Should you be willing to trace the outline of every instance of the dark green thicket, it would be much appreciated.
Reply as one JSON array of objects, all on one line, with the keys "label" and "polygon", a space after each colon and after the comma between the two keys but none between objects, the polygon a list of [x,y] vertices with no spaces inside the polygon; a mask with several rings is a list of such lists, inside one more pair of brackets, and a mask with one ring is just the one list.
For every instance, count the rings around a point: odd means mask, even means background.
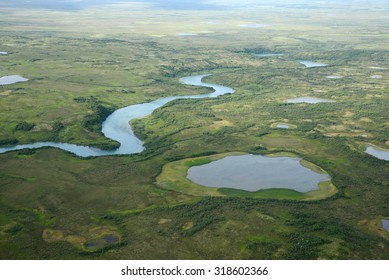
[{"label": "dark green thicket", "polygon": [[18,123],[15,128],[15,131],[29,131],[34,128],[35,124],[33,123],[29,123],[25,121]]},{"label": "dark green thicket", "polygon": [[19,141],[15,138],[10,138],[6,139],[0,139],[0,145],[5,145],[3,146],[10,145],[14,145],[18,143]]},{"label": "dark green thicket", "polygon": [[75,101],[80,102],[84,102],[88,104],[88,108],[92,110],[93,112],[92,114],[85,116],[82,125],[86,128],[92,131],[97,132],[101,132],[102,123],[115,109],[111,107],[107,107],[101,104],[101,102],[96,99],[97,98],[91,97],[89,98],[79,98]]}]

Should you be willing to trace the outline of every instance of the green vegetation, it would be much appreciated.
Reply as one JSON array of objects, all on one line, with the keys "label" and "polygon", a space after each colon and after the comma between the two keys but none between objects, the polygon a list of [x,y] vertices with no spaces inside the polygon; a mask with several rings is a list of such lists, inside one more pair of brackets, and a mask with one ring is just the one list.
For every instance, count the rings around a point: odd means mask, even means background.
[{"label": "green vegetation", "polygon": [[185,165],[188,167],[198,166],[206,164],[212,162],[212,160],[208,158],[195,158],[197,159],[192,159],[188,161],[185,161]]},{"label": "green vegetation", "polygon": [[36,124],[25,122],[27,121],[23,121],[19,123],[18,123],[15,128],[15,131],[19,131],[17,130],[24,131],[30,131],[35,125]]},{"label": "green vegetation", "polygon": [[[197,74],[213,74],[204,81],[232,87],[237,92],[213,99],[175,100],[156,110],[151,116],[133,121],[131,125],[138,136],[144,140],[146,150],[140,154],[82,159],[61,150],[48,148],[0,154],[0,259],[389,259],[389,236],[379,224],[380,219],[389,215],[389,163],[363,153],[367,144],[389,148],[388,76],[389,42],[387,23],[387,6],[365,5],[358,2],[352,8],[337,4],[325,11],[284,7],[272,9],[253,7],[235,10],[194,12],[189,10],[181,13],[156,9],[155,13],[142,7],[110,6],[102,10],[89,8],[75,12],[0,8],[0,16],[5,19],[0,25],[0,50],[10,53],[0,57],[0,76],[18,74],[28,78],[28,82],[0,86],[0,146],[47,141],[56,141],[113,149],[118,143],[104,137],[100,130],[102,120],[115,109],[167,96],[206,93],[208,89],[179,84],[179,77]],[[228,189],[216,190],[195,185],[181,176],[191,166],[202,164],[237,151],[244,153],[271,154],[281,152],[293,153],[330,174],[333,184],[321,184],[320,191],[302,194],[289,190],[267,190],[251,193]],[[317,104],[287,104],[284,100],[303,96],[327,98],[336,102]],[[324,62],[328,67],[306,68],[298,63],[299,59]],[[241,28],[239,24],[258,20],[271,25],[264,28]],[[260,58],[253,53],[285,53],[286,55]],[[278,129],[273,126],[278,123],[292,124],[294,129]],[[200,34],[196,36],[175,36],[184,32]],[[224,23],[219,25],[208,24],[210,18]],[[338,79],[328,79],[330,75],[343,76]]]}]

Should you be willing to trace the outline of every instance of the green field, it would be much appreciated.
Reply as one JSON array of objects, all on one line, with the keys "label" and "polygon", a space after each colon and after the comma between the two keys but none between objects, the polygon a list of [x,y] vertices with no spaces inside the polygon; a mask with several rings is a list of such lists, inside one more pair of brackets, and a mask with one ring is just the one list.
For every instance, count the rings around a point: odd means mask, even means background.
[{"label": "green field", "polygon": [[[381,219],[389,218],[389,162],[377,159],[364,153],[365,146],[372,145],[389,150],[389,31],[388,25],[389,5],[383,1],[371,2],[354,0],[353,5],[335,4],[307,8],[279,3],[274,6],[250,5],[245,7],[198,11],[161,8],[138,3],[87,7],[77,10],[54,10],[0,7],[0,50],[9,54],[0,56],[0,76],[19,75],[28,78],[28,82],[0,86],[0,146],[45,141],[63,142],[111,149],[118,144],[101,134],[101,123],[109,113],[121,107],[150,101],[164,96],[208,93],[210,89],[180,84],[179,78],[190,75],[213,74],[203,81],[232,87],[236,92],[212,99],[176,100],[158,109],[151,116],[131,121],[135,134],[143,140],[146,149],[138,155],[80,158],[58,149],[25,150],[0,154],[0,259],[389,259],[389,235],[381,226]],[[229,189],[210,189],[193,184],[182,176],[190,166],[205,164],[224,154],[248,153],[271,154],[283,152],[298,155],[311,168],[328,172],[333,183],[321,185],[320,191],[303,194],[289,190],[268,190],[252,193]],[[288,104],[284,100],[304,96],[331,99],[332,103],[308,104]],[[325,63],[326,67],[305,68],[297,60],[309,60]],[[244,28],[240,24],[269,24],[259,28]],[[253,54],[284,53],[282,56],[258,57]],[[278,123],[291,124],[291,129],[275,128]],[[175,36],[184,33],[198,34],[194,36]]]}]

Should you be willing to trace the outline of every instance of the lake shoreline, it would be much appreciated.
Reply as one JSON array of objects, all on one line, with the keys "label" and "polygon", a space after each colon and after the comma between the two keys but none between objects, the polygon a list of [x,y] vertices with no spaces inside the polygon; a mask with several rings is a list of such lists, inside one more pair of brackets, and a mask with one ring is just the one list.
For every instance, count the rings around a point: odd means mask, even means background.
[{"label": "lake shoreline", "polygon": [[[248,191],[229,188],[211,187],[207,187],[194,183],[187,178],[188,169],[194,166],[199,166],[220,160],[229,156],[236,156],[249,155],[245,152],[230,152],[228,153],[216,154],[208,156],[204,156],[179,160],[170,162],[164,165],[161,173],[157,176],[156,181],[161,188],[194,196],[225,196],[242,197],[265,198],[296,200],[316,200],[325,199],[334,195],[338,192],[337,188],[331,183],[331,178],[325,170],[311,162],[302,159],[299,164],[303,167],[305,167],[314,172],[328,175],[329,180],[319,183],[316,190],[313,190],[303,193],[290,189],[283,188],[273,189],[275,188],[264,189],[257,191]],[[270,158],[274,158],[287,157],[300,159],[299,155],[288,152],[277,152],[261,155]],[[252,154],[256,156],[261,154]]]}]

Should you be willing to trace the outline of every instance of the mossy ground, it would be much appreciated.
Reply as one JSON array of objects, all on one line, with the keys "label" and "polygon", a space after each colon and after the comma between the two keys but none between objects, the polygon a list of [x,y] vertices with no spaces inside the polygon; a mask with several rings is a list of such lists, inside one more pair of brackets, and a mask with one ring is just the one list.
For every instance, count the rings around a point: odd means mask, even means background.
[{"label": "mossy ground", "polygon": [[[107,147],[116,144],[102,136],[97,124],[85,125],[85,121],[96,113],[97,105],[109,110],[166,96],[205,93],[207,89],[182,85],[177,81],[180,77],[195,74],[213,74],[204,81],[233,87],[237,92],[214,99],[174,101],[155,111],[151,116],[132,123],[134,130],[145,142],[146,151],[138,155],[80,159],[69,153],[54,149],[12,152],[0,155],[0,258],[7,259],[389,259],[389,236],[377,227],[378,219],[389,216],[389,163],[365,154],[362,148],[367,142],[385,148],[389,140],[388,79],[389,38],[387,32],[387,4],[375,1],[366,8],[362,3],[351,7],[338,3],[325,13],[318,10],[283,7],[270,10],[251,6],[246,10],[194,12],[151,11],[143,8],[110,7],[53,13],[46,10],[0,9],[0,15],[8,21],[0,25],[1,50],[10,53],[0,57],[0,76],[18,74],[28,78],[28,82],[0,87],[0,141],[26,143],[48,140]],[[323,185],[320,200],[303,201],[301,194],[290,191],[267,191],[253,195],[231,190],[215,191],[189,185],[190,193],[181,191],[186,182],[170,188],[156,184],[164,166],[183,160],[237,151],[257,153],[291,152],[320,167],[329,173],[338,192],[328,198],[334,187]],[[321,104],[286,104],[285,99],[303,96],[327,98],[336,102]],[[327,63],[328,67],[306,68],[298,63],[299,58]],[[241,28],[240,24],[259,20],[271,25],[263,28]],[[286,53],[280,57],[260,58],[252,54],[266,52]],[[274,128],[272,124],[286,121],[296,127],[286,130]],[[107,235],[114,235],[118,242],[104,244],[99,241]],[[35,124],[29,131],[14,129],[24,123]],[[88,251],[85,245],[94,242],[103,246]],[[200,35],[181,37],[176,33],[196,33]],[[219,25],[208,24],[210,18],[224,23]],[[328,75],[340,75],[340,79],[327,79]]]}]

